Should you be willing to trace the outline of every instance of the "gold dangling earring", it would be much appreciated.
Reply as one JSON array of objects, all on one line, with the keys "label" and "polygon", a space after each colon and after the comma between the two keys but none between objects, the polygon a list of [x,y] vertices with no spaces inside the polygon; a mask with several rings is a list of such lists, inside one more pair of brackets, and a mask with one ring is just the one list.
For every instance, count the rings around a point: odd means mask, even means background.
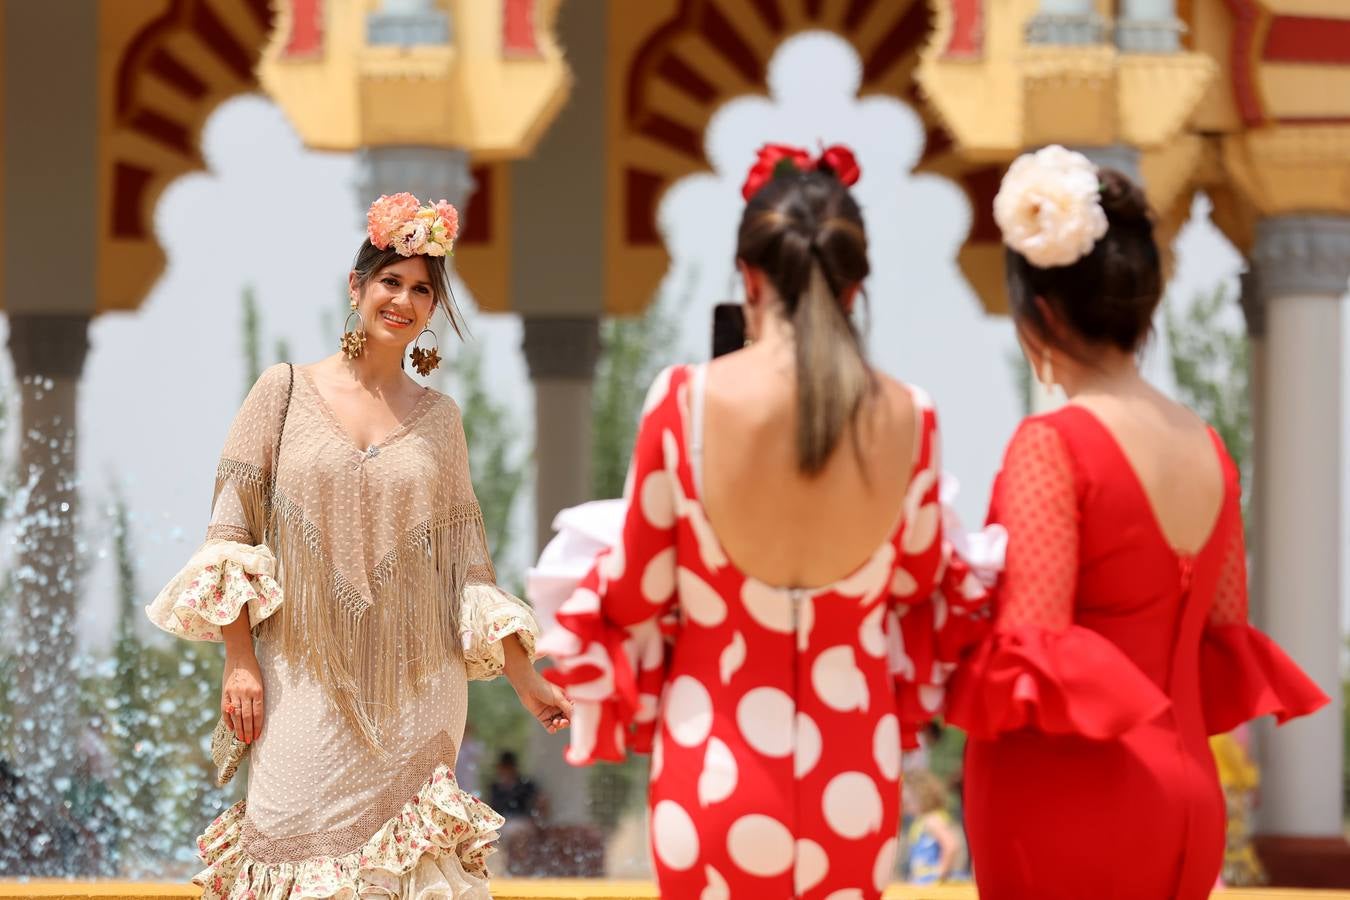
[{"label": "gold dangling earring", "polygon": [[[353,294],[350,305],[351,310],[344,324],[344,331],[340,340],[340,348],[348,360],[356,359],[362,354],[366,340],[366,336],[364,332],[364,321],[357,307],[357,300]],[[348,330],[347,326],[350,322],[353,315],[357,316],[358,324],[358,330]]]},{"label": "gold dangling earring", "polygon": [[[438,353],[438,339],[434,331],[429,328],[430,316],[426,325],[414,341],[410,356],[413,366],[422,376],[426,376],[439,367],[441,359]],[[416,344],[422,335],[427,333],[431,333],[435,342],[430,349],[423,349]]]}]

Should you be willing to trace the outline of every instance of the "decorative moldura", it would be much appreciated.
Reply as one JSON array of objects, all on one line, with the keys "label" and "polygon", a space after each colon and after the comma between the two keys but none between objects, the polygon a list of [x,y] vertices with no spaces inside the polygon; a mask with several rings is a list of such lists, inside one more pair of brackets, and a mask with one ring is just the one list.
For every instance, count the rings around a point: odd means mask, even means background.
[{"label": "decorative moldura", "polygon": [[1317,296],[1340,297],[1350,285],[1350,215],[1283,215],[1263,219],[1257,225],[1257,235],[1252,257],[1260,302],[1269,302],[1282,297],[1301,296]]}]

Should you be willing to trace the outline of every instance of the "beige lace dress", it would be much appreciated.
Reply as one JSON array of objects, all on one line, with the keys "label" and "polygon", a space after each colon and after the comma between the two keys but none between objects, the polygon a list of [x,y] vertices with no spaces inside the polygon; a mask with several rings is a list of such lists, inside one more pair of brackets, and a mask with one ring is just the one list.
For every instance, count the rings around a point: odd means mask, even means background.
[{"label": "beige lace dress", "polygon": [[[463,426],[454,400],[428,388],[402,424],[377,444],[361,449],[341,426],[307,372],[297,367],[278,459],[273,459],[291,374],[285,364],[264,371],[233,423],[219,465],[208,540],[146,610],[156,626],[187,639],[221,640],[220,628],[245,610],[253,627],[266,695],[266,725],[251,749],[247,797],[217,818],[197,841],[206,869],[195,878],[206,896],[259,900],[389,895],[417,900],[488,896],[485,861],[503,819],[459,788],[452,773],[467,713],[467,680],[493,678],[504,668],[502,639],[515,632],[533,657],[537,625],[527,606],[495,586],[479,509],[470,481]],[[274,509],[269,517],[268,484],[275,465]]]}]

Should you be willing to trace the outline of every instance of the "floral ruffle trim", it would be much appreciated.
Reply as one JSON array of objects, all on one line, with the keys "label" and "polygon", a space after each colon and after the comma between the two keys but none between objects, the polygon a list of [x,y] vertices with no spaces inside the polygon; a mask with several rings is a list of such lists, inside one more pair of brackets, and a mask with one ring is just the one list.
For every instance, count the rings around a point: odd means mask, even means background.
[{"label": "floral ruffle trim", "polygon": [[449,766],[441,764],[411,799],[358,849],[340,857],[320,856],[292,862],[266,863],[250,858],[243,847],[246,801],[240,801],[218,817],[198,840],[199,854],[207,867],[193,879],[203,889],[202,900],[327,900],[331,898],[394,896],[407,900],[450,897],[489,900],[487,861],[504,820],[490,807],[460,789]]},{"label": "floral ruffle trim", "polygon": [[511,634],[516,634],[530,659],[536,659],[536,642],[539,632],[538,624],[530,608],[523,602],[492,584],[470,583],[464,586],[461,626],[466,671],[468,680],[491,680],[502,674],[505,663],[505,653],[501,642]]},{"label": "floral ruffle trim", "polygon": [[233,541],[211,540],[204,544],[146,608],[147,615],[156,626],[172,634],[191,640],[222,641],[221,626],[235,621],[243,608],[247,608],[251,627],[255,627],[278,610],[283,602],[283,594],[275,579],[276,559],[264,545],[251,546]]}]

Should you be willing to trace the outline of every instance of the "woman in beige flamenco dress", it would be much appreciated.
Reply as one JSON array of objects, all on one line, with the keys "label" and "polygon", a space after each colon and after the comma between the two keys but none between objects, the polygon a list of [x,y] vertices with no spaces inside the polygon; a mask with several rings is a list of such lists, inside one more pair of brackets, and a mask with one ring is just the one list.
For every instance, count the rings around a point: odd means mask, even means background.
[{"label": "woman in beige flamenco dress", "polygon": [[207,541],[146,610],[155,625],[187,639],[224,641],[227,654],[221,706],[237,736],[250,744],[247,796],[211,823],[197,843],[205,868],[195,879],[207,897],[252,900],[377,896],[421,900],[488,897],[486,861],[503,820],[489,806],[458,788],[453,772],[467,712],[467,681],[507,675],[524,706],[551,732],[567,725],[571,706],[564,694],[536,674],[532,665],[537,626],[528,607],[496,586],[472,485],[460,412],[450,397],[419,385],[401,371],[404,353],[441,305],[459,332],[443,258],[453,241],[458,219],[449,203],[423,208],[411,195],[395,195],[371,206],[369,236],[359,252],[349,283],[361,327],[344,335],[344,351],[307,367],[273,366],[262,374],[233,421],[220,462]]}]

